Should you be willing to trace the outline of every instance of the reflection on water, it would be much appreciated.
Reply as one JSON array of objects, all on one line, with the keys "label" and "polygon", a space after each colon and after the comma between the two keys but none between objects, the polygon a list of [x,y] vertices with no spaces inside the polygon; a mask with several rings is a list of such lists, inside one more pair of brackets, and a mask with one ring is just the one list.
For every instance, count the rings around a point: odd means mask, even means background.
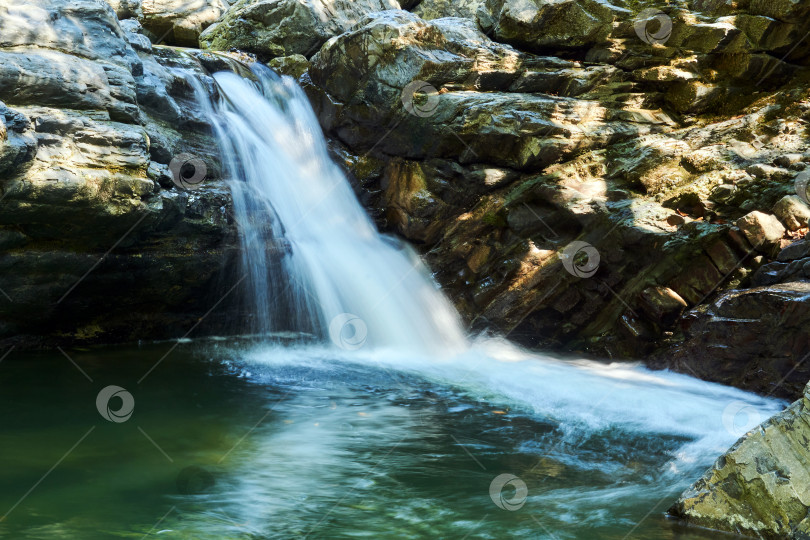
[{"label": "reflection on water", "polygon": [[[208,342],[178,347],[147,379],[137,382],[171,345],[68,352],[87,378],[61,354],[12,354],[0,364],[0,405],[4,414],[0,434],[0,516],[0,536],[7,538],[165,538],[169,539],[372,538],[626,538],[714,538],[711,533],[681,530],[662,516],[676,494],[695,479],[736,436],[723,429],[722,411],[731,401],[751,404],[765,416],[778,408],[778,403],[678,375],[652,373],[632,367],[535,359],[489,342],[462,358],[438,363],[377,353],[340,359],[325,350],[255,349],[243,353]],[[105,420],[95,406],[98,393],[108,385],[119,385],[134,396],[134,414],[121,423]],[[525,495],[512,482],[493,494],[493,481],[501,474],[511,474],[526,486]],[[109,406],[115,411],[123,404],[112,399]]]}]

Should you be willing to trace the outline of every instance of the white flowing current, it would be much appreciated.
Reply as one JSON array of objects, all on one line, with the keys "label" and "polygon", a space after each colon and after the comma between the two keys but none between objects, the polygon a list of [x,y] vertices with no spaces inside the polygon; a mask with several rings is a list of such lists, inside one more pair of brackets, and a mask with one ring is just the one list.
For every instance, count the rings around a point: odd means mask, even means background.
[{"label": "white flowing current", "polygon": [[[476,403],[489,403],[555,426],[557,441],[550,441],[551,448],[521,450],[543,454],[558,446],[593,437],[669,437],[675,446],[662,474],[650,474],[644,491],[650,499],[687,486],[742,434],[782,408],[781,402],[675,373],[651,371],[637,364],[563,360],[525,351],[501,339],[466,339],[455,310],[432,281],[415,254],[393,240],[381,236],[356,199],[347,180],[329,156],[321,128],[302,90],[289,78],[277,76],[265,69],[255,69],[256,82],[225,72],[214,76],[222,98],[208,105],[231,182],[237,222],[241,236],[258,331],[294,330],[318,335],[321,344],[284,345],[272,343],[248,352],[243,366],[246,375],[259,381],[306,387],[313,372],[362,381],[373,372],[395,386],[411,385],[414,378],[457,391]],[[285,433],[284,447],[339,450],[341,434],[299,425]],[[555,505],[567,497],[596,511],[635,489],[631,486],[555,492]],[[292,471],[307,468],[313,452],[283,451],[275,439],[265,450]],[[317,481],[300,474],[295,482]]]}]

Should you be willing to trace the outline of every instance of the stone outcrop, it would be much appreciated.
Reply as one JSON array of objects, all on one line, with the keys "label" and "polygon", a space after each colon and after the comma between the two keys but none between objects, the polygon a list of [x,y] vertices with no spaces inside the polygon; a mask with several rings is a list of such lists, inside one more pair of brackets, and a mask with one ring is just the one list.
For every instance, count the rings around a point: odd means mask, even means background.
[{"label": "stone outcrop", "polygon": [[479,23],[484,31],[496,39],[525,49],[541,52],[550,48],[586,48],[599,43],[605,43],[612,31],[614,21],[620,18],[630,19],[632,15],[632,11],[598,0],[565,0],[561,1],[539,0],[487,0],[477,10]]},{"label": "stone outcrop", "polygon": [[[487,39],[471,22],[453,18],[426,22],[405,11],[389,11],[370,16],[355,29],[328,42],[315,56],[309,73],[314,87],[326,93],[318,104],[324,126],[352,149],[371,149],[416,160],[460,157],[461,164],[482,162],[513,169],[538,170],[574,152],[618,142],[636,136],[663,131],[667,128],[667,116],[660,112],[628,108],[625,115],[594,102],[590,103],[539,93],[560,68],[577,69],[577,64],[532,57]],[[437,94],[421,97],[418,89],[409,85],[418,80],[434,88]],[[402,123],[381,141],[378,126],[393,125]],[[589,77],[588,69],[580,68],[583,79]],[[599,77],[610,78],[611,72],[598,72]],[[582,96],[580,89],[571,92]]]},{"label": "stone outcrop", "polygon": [[167,44],[191,47],[197,47],[200,33],[226,13],[228,6],[227,0],[196,0],[192,2],[184,0],[108,0],[109,4],[114,8],[119,19],[135,19],[141,24],[148,38],[156,44]]},{"label": "stone outcrop", "polygon": [[810,362],[807,362],[810,343],[807,329],[810,324],[810,282],[789,282],[726,292],[708,306],[691,312],[683,319],[682,328],[687,338],[685,342],[656,356],[650,363],[654,366],[665,367],[714,381],[782,398],[795,398],[810,378]]},{"label": "stone outcrop", "polygon": [[802,397],[785,410],[743,436],[729,451],[724,454],[706,474],[680,496],[669,512],[693,525],[770,540],[785,539],[803,539],[810,536],[810,452],[807,445],[810,440],[810,387],[805,387]]},{"label": "stone outcrop", "polygon": [[[404,11],[371,14],[349,31],[325,43],[301,79],[327,133],[332,136],[335,155],[351,172],[358,195],[382,225],[421,245],[437,278],[474,328],[493,328],[529,345],[587,350],[603,355],[639,358],[682,332],[678,316],[728,289],[749,285],[753,271],[776,255],[786,231],[772,210],[784,215],[778,202],[793,191],[794,178],[810,161],[803,135],[809,105],[807,91],[794,88],[789,95],[764,93],[760,102],[753,102],[744,71],[725,74],[723,91],[735,93],[734,117],[683,117],[687,109],[696,114],[713,103],[702,98],[698,108],[680,101],[679,81],[704,80],[709,64],[693,59],[718,53],[698,40],[677,33],[679,48],[666,50],[639,38],[622,17],[613,19],[611,35],[573,50],[509,45],[492,40],[468,18],[437,18],[427,21]],[[595,271],[582,273],[566,266],[566,248],[584,243],[593,248]],[[453,14],[442,2],[425,2],[413,11],[429,16]],[[583,52],[598,65],[575,59]],[[614,55],[618,47],[627,49],[628,56]],[[484,5],[475,8],[479,22]]]},{"label": "stone outcrop", "polygon": [[[208,77],[195,59],[169,49],[152,49],[148,40],[137,50],[131,45],[138,28],[122,29],[111,6],[99,0],[17,2],[4,0],[0,2],[0,208],[0,339],[16,343],[122,341],[182,335],[214,304],[219,285],[227,282],[234,269],[235,232],[228,216],[230,193],[217,179],[218,171],[210,151],[213,142],[195,104],[189,76]],[[196,154],[208,160],[210,180],[191,192],[176,185],[168,165],[180,154]]]},{"label": "stone outcrop", "polygon": [[388,9],[399,9],[401,4],[394,0],[238,0],[219,21],[208,28],[200,37],[200,43],[205,48],[219,50],[237,49],[253,53],[265,59],[298,54],[310,57],[330,38],[352,28],[365,14]]}]

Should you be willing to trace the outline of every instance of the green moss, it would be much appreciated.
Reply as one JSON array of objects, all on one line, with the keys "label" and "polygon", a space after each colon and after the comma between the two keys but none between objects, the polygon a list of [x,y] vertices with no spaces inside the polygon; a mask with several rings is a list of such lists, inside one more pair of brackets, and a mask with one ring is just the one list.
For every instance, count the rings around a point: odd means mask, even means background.
[{"label": "green moss", "polygon": [[489,225],[501,228],[509,226],[503,211],[501,210],[495,212],[486,212],[481,218],[483,222]]}]

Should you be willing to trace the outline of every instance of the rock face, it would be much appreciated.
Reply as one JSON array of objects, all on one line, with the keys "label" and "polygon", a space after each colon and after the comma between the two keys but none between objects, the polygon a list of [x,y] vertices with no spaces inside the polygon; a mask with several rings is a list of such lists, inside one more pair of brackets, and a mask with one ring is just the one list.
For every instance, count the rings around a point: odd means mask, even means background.
[{"label": "rock face", "polygon": [[[31,1],[1,0],[0,5],[0,175],[0,290],[0,340],[28,344],[39,341],[123,341],[184,334],[214,303],[210,292],[228,281],[237,242],[227,212],[231,201],[227,189],[214,179],[218,173],[210,157],[211,137],[196,108],[188,78],[195,75],[210,81],[194,59],[168,49],[155,50],[155,55],[133,49],[131,32],[123,31],[112,8],[101,0]],[[169,164],[179,154],[195,154],[209,159],[211,181],[191,193],[174,184]]]},{"label": "rock face", "polygon": [[810,338],[806,330],[810,324],[810,282],[789,282],[779,284],[726,292],[707,307],[692,312],[685,318],[683,325],[687,340],[682,344],[655,357],[650,364],[693,374],[701,378],[783,398],[795,398],[810,378],[810,362],[807,362],[810,349]]},{"label": "rock face", "polygon": [[620,17],[630,18],[632,12],[598,0],[487,0],[477,11],[481,28],[499,41],[507,42],[528,50],[541,51],[550,47],[563,48],[582,48],[605,42],[612,30],[614,20]]},{"label": "rock face", "polygon": [[[340,104],[338,109],[323,109],[322,119],[327,128],[352,148],[375,148],[382,152],[418,160],[460,156],[461,163],[483,162],[513,169],[538,170],[573,152],[621,141],[633,136],[663,131],[666,127],[666,115],[644,110],[630,111],[623,117],[594,102],[584,111],[577,100],[531,93],[549,82],[542,80],[549,70],[576,66],[570,63],[532,57],[491,41],[470,22],[459,19],[442,19],[426,22],[407,12],[389,11],[369,16],[356,29],[329,41],[313,59],[310,76],[314,85],[328,94],[325,98]],[[439,93],[421,98],[419,89],[411,85],[414,81],[422,81]],[[403,123],[382,140],[378,137],[379,125],[392,125],[397,119]],[[582,69],[582,77],[588,77],[587,70]]]},{"label": "rock face", "polygon": [[207,29],[200,37],[200,43],[205,48],[220,50],[238,49],[256,54],[265,59],[296,54],[301,54],[307,57],[313,55],[324,42],[354,26],[365,14],[386,9],[400,9],[399,3],[394,0],[238,0],[221,20]]},{"label": "rock face", "polygon": [[429,20],[450,17],[459,17],[466,18],[473,21],[477,19],[477,12],[484,4],[484,0],[423,0],[413,9],[413,13],[425,20]]},{"label": "rock face", "polygon": [[[795,66],[760,58],[756,48],[743,48],[733,56],[714,56],[743,38],[739,26],[751,13],[701,26],[685,11],[670,14],[672,21],[689,27],[671,31],[679,47],[670,48],[637,34],[637,14],[599,3],[487,2],[476,5],[476,20],[469,19],[470,5],[425,1],[411,12],[393,11],[370,14],[349,31],[326,41],[301,79],[337,156],[351,173],[358,195],[382,225],[421,245],[436,276],[473,328],[493,328],[529,345],[592,351],[600,355],[639,358],[682,335],[679,314],[713,299],[725,290],[748,286],[755,270],[775,256],[787,232],[770,210],[793,190],[795,177],[810,161],[804,137],[810,94],[798,86],[781,87],[794,72],[797,82],[808,75]],[[483,18],[518,19],[520,5],[534,14],[523,18],[538,31],[517,32],[523,41],[492,34],[504,44],[481,32]],[[552,9],[591,10],[588,26],[570,24],[560,42],[531,42],[556,36],[542,30],[558,19],[542,14]],[[749,86],[758,69],[770,70],[768,84],[781,89],[756,102]],[[694,84],[709,80],[717,87],[705,90]],[[466,13],[467,19],[438,17]],[[729,13],[708,15],[721,20]]]},{"label": "rock face", "polygon": [[162,43],[190,47],[197,47],[200,33],[222,16],[228,8],[228,2],[224,0],[199,0],[192,2],[181,0],[109,0],[108,2],[115,10],[120,20],[131,18],[136,19],[143,27],[147,36],[156,44]]},{"label": "rock face", "polygon": [[669,512],[690,524],[765,539],[802,539],[810,537],[810,452],[807,447],[810,440],[810,387],[805,387],[803,396],[788,408],[745,435],[725,454],[719,458],[713,467],[691,487],[683,493]]}]

